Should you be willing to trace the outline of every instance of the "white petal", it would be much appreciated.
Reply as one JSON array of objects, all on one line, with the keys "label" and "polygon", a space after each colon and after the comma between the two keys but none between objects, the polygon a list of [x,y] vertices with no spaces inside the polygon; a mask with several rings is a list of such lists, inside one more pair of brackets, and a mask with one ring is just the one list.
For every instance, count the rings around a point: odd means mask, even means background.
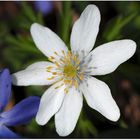
[{"label": "white petal", "polygon": [[101,81],[96,79],[96,78],[91,77],[87,80],[87,84],[86,82],[81,85],[81,89],[84,95],[89,106],[94,109],[101,113],[101,114],[107,118],[112,121],[116,121],[118,120],[120,116],[120,112],[118,107],[116,103],[112,97],[109,87],[103,82]]},{"label": "white petal", "polygon": [[[49,85],[57,81],[60,77],[58,77],[58,76],[52,79],[53,80],[49,80],[47,79],[53,76],[52,73],[48,72],[47,72],[46,68],[49,66],[55,67],[56,66],[52,63],[44,61],[40,62],[37,62],[31,65],[24,70],[17,72],[13,74],[12,75],[12,81],[14,85],[20,85],[24,86],[33,85]],[[55,72],[55,69],[54,70]]]},{"label": "white petal", "polygon": [[130,40],[120,40],[116,41],[113,41],[102,45],[93,50],[89,56],[92,55],[92,60],[89,64],[89,67],[94,67],[91,70],[91,75],[104,75],[112,72],[122,63],[126,61],[131,57],[132,57],[136,50],[136,43],[134,41]]},{"label": "white petal", "polygon": [[73,51],[78,51],[78,52],[83,50],[84,51],[88,53],[93,47],[99,30],[100,16],[100,12],[98,8],[94,5],[88,5],[83,12],[80,17],[75,23],[72,30],[71,37],[71,47]]},{"label": "white petal", "polygon": [[[67,48],[62,40],[52,31],[48,28],[36,23],[34,23],[33,25],[32,23],[31,30],[31,34],[34,41],[39,50],[48,57],[52,56],[56,58],[57,61],[62,55],[63,57],[62,49],[65,52],[67,52]],[[60,55],[58,57],[57,55],[53,53],[56,52]]]},{"label": "white petal", "polygon": [[59,82],[49,88],[43,95],[41,98],[39,109],[36,117],[36,120],[39,125],[45,125],[50,119],[59,109],[62,104],[62,102],[64,98],[65,95],[64,90],[65,86],[64,85],[59,88],[55,88],[58,86],[62,84],[62,82]]},{"label": "white petal", "polygon": [[66,95],[63,102],[62,106],[59,111],[59,112],[56,113],[55,118],[55,124],[57,133],[61,136],[65,136],[69,135],[73,131],[75,127],[80,114],[83,102],[83,98],[81,94],[82,93],[80,93],[76,90],[73,88],[72,87]]}]

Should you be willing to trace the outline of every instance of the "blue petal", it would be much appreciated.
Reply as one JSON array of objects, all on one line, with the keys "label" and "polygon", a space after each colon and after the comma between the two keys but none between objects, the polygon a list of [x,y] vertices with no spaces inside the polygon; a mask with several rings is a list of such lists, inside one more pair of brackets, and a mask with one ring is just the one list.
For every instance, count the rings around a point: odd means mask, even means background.
[{"label": "blue petal", "polygon": [[1,71],[0,74],[0,113],[2,111],[7,104],[11,95],[11,77],[8,69],[5,69]]},{"label": "blue petal", "polygon": [[34,3],[35,9],[41,12],[43,13],[41,14],[45,14],[43,15],[48,14],[53,10],[53,2],[51,1],[34,1]]},{"label": "blue petal", "polygon": [[2,139],[9,138],[19,138],[19,136],[10,130],[5,126],[4,125],[0,125],[0,138],[4,138]]},{"label": "blue petal", "polygon": [[7,126],[14,126],[28,123],[36,114],[38,110],[40,101],[40,98],[35,96],[30,96],[32,97],[29,97],[23,100],[16,105],[11,109],[10,110],[5,112],[0,115],[1,116],[0,123],[5,124]]}]

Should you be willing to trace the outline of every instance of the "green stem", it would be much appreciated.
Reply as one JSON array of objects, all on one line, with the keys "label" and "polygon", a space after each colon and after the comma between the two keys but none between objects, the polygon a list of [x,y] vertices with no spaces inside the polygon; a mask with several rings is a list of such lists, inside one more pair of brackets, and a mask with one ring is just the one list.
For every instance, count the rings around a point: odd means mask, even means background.
[{"label": "green stem", "polygon": [[63,1],[62,4],[62,11],[60,13],[60,17],[59,30],[59,34],[63,41],[69,46],[69,38],[71,23],[72,16],[71,9],[71,1]]}]

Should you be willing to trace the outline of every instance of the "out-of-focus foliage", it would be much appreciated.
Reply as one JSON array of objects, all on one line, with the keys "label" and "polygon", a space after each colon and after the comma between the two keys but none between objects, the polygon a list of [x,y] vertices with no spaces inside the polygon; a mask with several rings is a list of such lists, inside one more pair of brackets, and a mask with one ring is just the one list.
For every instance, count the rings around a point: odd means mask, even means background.
[{"label": "out-of-focus foliage", "polygon": [[[132,98],[135,94],[138,98],[140,95],[140,27],[140,2],[100,2],[76,1],[72,2],[68,1],[62,2],[52,2],[53,8],[51,12],[44,14],[35,9],[33,2],[1,2],[1,5],[5,6],[9,4],[15,8],[15,12],[13,14],[13,8],[10,12],[10,8],[6,11],[8,16],[4,17],[2,12],[0,15],[1,20],[0,25],[0,47],[1,51],[0,53],[1,59],[0,64],[0,68],[7,67],[13,72],[26,68],[30,64],[34,62],[39,61],[48,60],[36,47],[31,37],[30,32],[30,27],[32,23],[37,22],[46,26],[47,26],[60,35],[60,36],[68,46],[70,46],[69,39],[72,26],[73,22],[78,18],[80,14],[83,10],[88,4],[96,4],[99,8],[101,13],[102,21],[101,19],[100,31],[96,43],[95,47],[100,44],[114,40],[130,38],[136,41],[138,47],[135,55],[127,62],[119,67],[116,72],[106,76],[98,77],[104,81],[110,86],[113,96],[118,104],[121,110],[121,118],[119,122],[113,123],[107,120],[102,116],[88,107],[85,103],[79,120],[75,130],[68,138],[85,138],[102,137],[106,138],[117,137],[121,136],[127,138],[129,133],[130,138],[140,137],[140,133],[133,133],[138,131],[140,131],[140,116],[139,118],[140,110],[140,105],[137,110],[133,107],[138,105]],[[39,138],[59,138],[55,131],[54,122],[52,118],[51,120],[47,125],[43,126],[39,126],[34,120],[24,127],[18,128],[18,126],[16,130],[26,137]],[[13,91],[15,100],[19,100],[24,97],[32,95],[36,95],[41,96],[46,89],[46,87],[34,86],[28,87],[14,87]],[[135,116],[131,115],[128,116],[129,112],[133,112],[130,114],[135,114]]]}]

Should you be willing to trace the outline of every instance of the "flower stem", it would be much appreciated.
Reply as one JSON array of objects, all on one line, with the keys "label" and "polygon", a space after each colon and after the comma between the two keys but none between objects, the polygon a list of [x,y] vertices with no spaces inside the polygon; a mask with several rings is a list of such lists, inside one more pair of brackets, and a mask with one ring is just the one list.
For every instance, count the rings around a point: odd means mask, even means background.
[{"label": "flower stem", "polygon": [[72,19],[71,21],[72,17],[71,6],[71,1],[63,1],[62,4],[62,11],[60,11],[60,15],[59,30],[59,34],[60,36],[67,45],[69,46],[69,37],[71,24]]}]

